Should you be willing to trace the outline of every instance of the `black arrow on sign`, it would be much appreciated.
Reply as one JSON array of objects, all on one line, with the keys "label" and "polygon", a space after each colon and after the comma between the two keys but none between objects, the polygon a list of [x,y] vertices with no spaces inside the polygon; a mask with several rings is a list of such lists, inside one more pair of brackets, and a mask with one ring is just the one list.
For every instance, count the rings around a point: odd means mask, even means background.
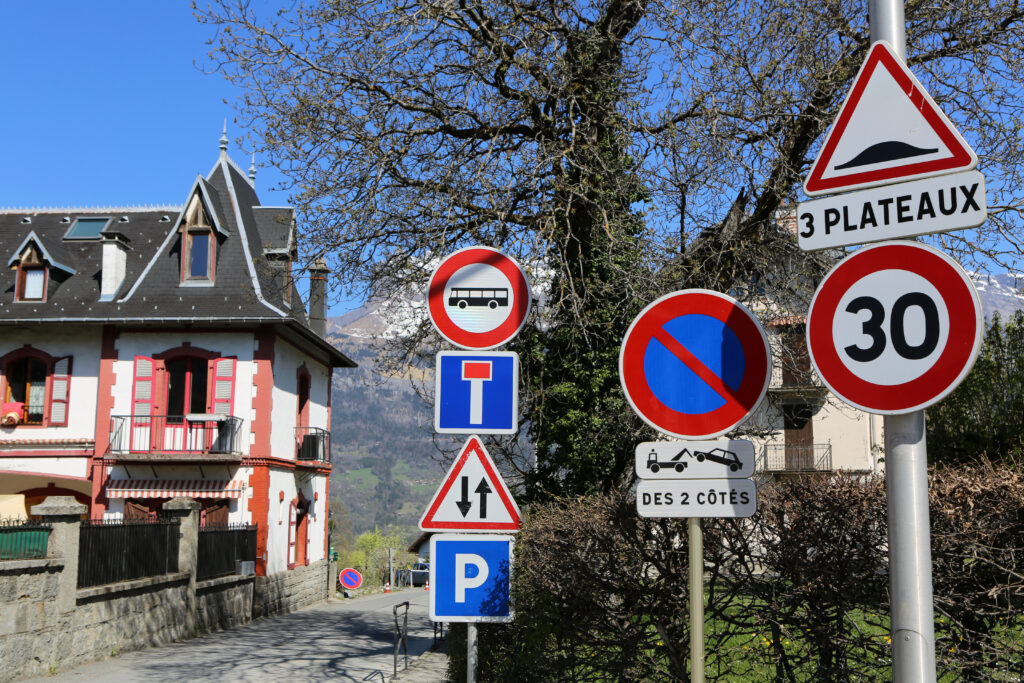
[{"label": "black arrow on sign", "polygon": [[456,504],[465,518],[473,504],[469,499],[469,486],[468,477],[464,476],[460,477],[461,481],[461,490],[462,496],[461,500],[457,501]]},{"label": "black arrow on sign", "polygon": [[486,479],[482,478],[475,490],[475,492],[480,494],[480,519],[486,519],[486,498],[488,494],[492,492],[492,490],[487,483]]}]

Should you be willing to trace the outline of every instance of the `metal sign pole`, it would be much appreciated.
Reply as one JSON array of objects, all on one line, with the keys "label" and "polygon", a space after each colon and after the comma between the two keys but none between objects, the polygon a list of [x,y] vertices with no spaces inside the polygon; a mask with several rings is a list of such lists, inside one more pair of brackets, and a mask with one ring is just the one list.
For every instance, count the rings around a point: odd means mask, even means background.
[{"label": "metal sign pole", "polygon": [[476,683],[477,677],[478,660],[477,639],[477,623],[467,622],[467,672],[466,679],[467,683]]},{"label": "metal sign pole", "polygon": [[889,527],[888,545],[890,562],[891,624],[893,647],[893,676],[896,683],[936,682],[935,648],[928,497],[927,463],[924,410],[904,415],[886,416],[884,420],[886,455],[886,474]]},{"label": "metal sign pole", "polygon": [[691,517],[688,521],[689,576],[690,617],[691,683],[704,683],[705,679],[704,625],[703,542],[700,518]]},{"label": "metal sign pole", "polygon": [[[890,566],[891,624],[893,647],[893,675],[895,683],[914,682],[930,683],[936,680],[927,469],[924,410],[907,414],[885,416],[884,421]],[[903,0],[869,0],[870,41],[886,40],[901,59],[906,60],[906,39]]]}]

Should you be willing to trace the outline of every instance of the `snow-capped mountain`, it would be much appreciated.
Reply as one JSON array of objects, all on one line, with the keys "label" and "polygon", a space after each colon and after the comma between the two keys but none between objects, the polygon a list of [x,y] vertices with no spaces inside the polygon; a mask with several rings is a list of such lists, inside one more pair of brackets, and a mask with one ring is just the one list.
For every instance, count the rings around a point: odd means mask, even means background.
[{"label": "snow-capped mountain", "polygon": [[992,275],[973,273],[971,277],[977,290],[982,303],[982,309],[986,320],[991,320],[993,314],[998,312],[1003,321],[1018,310],[1024,309],[1024,276],[1011,273]]}]

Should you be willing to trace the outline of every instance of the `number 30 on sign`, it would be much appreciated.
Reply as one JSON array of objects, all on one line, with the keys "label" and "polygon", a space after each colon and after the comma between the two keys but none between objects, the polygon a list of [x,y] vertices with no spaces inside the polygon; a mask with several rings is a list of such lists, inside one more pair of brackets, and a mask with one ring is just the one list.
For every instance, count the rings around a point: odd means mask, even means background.
[{"label": "number 30 on sign", "polygon": [[815,369],[830,389],[847,403],[872,413],[900,414],[922,409],[942,399],[960,383],[972,366],[980,348],[982,332],[982,315],[979,297],[967,274],[953,259],[934,248],[911,242],[891,242],[862,248],[839,263],[823,280],[812,301],[807,322],[808,349]]}]

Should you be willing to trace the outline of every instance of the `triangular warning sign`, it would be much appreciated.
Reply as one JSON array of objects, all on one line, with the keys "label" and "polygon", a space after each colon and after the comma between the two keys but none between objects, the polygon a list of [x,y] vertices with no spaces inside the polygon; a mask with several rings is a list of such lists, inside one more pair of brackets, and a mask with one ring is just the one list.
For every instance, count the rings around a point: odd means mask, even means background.
[{"label": "triangular warning sign", "polygon": [[804,184],[805,193],[811,196],[834,193],[973,169],[978,163],[977,155],[887,42],[877,41],[871,48]]},{"label": "triangular warning sign", "polygon": [[518,531],[521,526],[521,516],[518,508],[495,465],[478,436],[470,436],[446,475],[422,517],[418,526],[424,531],[498,531],[511,532]]}]

